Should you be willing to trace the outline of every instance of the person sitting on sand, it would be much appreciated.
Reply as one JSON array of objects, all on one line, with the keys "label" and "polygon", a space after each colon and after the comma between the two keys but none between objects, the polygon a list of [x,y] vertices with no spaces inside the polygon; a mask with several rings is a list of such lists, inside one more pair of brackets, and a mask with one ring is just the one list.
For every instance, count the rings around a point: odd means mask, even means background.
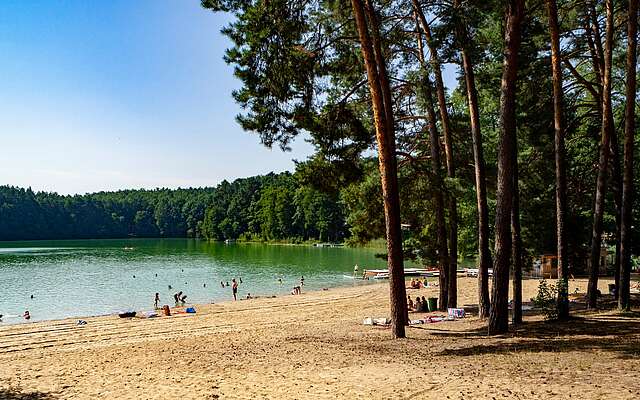
[{"label": "person sitting on sand", "polygon": [[23,315],[23,317],[25,320],[29,320],[31,318],[30,314],[28,310],[26,310]]},{"label": "person sitting on sand", "polygon": [[234,301],[238,300],[237,299],[238,284],[235,279],[232,279],[233,284],[232,288],[233,298],[234,296]]},{"label": "person sitting on sand", "polygon": [[409,311],[413,310],[414,306],[414,304],[410,296],[407,296],[407,307]]},{"label": "person sitting on sand", "polygon": [[425,312],[429,312],[428,305],[427,301],[423,295],[422,297],[422,301],[423,311]]},{"label": "person sitting on sand", "polygon": [[160,306],[159,305],[160,300],[159,293],[155,293],[154,306],[155,310],[156,309]]},{"label": "person sitting on sand", "polygon": [[417,312],[421,312],[422,310],[422,304],[419,296],[416,296],[416,300],[414,306],[415,304],[415,311]]}]

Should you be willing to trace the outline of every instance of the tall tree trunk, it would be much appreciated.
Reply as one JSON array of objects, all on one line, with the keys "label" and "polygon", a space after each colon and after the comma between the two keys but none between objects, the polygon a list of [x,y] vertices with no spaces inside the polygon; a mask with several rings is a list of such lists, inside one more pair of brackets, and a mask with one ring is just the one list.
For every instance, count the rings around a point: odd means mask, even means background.
[{"label": "tall tree trunk", "polygon": [[556,229],[557,243],[558,277],[560,282],[557,300],[558,319],[564,320],[569,318],[568,282],[568,251],[565,226],[565,220],[567,209],[567,192],[564,131],[563,124],[563,96],[560,42],[560,33],[556,0],[546,0],[549,19],[549,27],[551,43],[552,80],[554,104],[554,133],[555,161],[556,194]]},{"label": "tall tree trunk", "polygon": [[615,209],[615,222],[616,226],[615,239],[614,277],[614,281],[616,289],[614,297],[614,300],[618,300],[619,289],[620,285],[621,259],[621,221],[622,199],[622,191],[623,181],[620,165],[620,154],[617,134],[612,127],[610,147],[611,155],[610,164],[611,162],[611,185],[614,199]]},{"label": "tall tree trunk", "polygon": [[513,194],[511,216],[512,242],[513,278],[512,284],[513,288],[512,324],[516,325],[522,323],[522,246],[520,220],[519,205],[519,190],[518,175],[517,150],[517,138],[514,142],[514,146],[516,150],[513,155]]},{"label": "tall tree trunk", "polygon": [[607,174],[611,135],[613,130],[611,95],[611,74],[613,31],[613,0],[605,0],[606,14],[606,25],[604,57],[603,85],[602,96],[602,116],[601,139],[599,159],[599,168],[597,177],[594,209],[590,259],[590,268],[588,288],[588,308],[595,308],[597,304],[597,296],[602,238],[603,218],[605,202]]},{"label": "tall tree trunk", "polygon": [[[390,282],[390,302],[392,326],[392,335],[396,338],[405,338],[406,310],[406,292],[404,276],[398,183],[397,172],[397,162],[395,152],[395,133],[393,129],[393,114],[386,111],[392,109],[390,104],[385,104],[384,91],[390,92],[383,58],[381,65],[377,62],[366,18],[362,0],[352,0],[352,5],[370,90],[378,150],[379,166],[383,196]],[[371,29],[377,36],[379,28],[376,20],[370,20]],[[381,88],[386,83],[386,89]]]},{"label": "tall tree trunk", "polygon": [[636,84],[637,44],[637,34],[638,0],[629,0],[628,19],[628,36],[626,66],[626,96],[625,119],[624,154],[624,172],[622,196],[621,241],[621,271],[618,308],[624,310],[630,310],[630,282],[631,260],[631,236],[633,192],[634,136],[636,128],[635,124]]},{"label": "tall tree trunk", "polygon": [[[436,46],[431,35],[430,27],[422,10],[417,0],[412,0],[414,9],[418,16],[424,32],[430,55],[430,60],[434,75],[441,123],[444,137],[445,149],[445,154],[448,178],[455,178],[455,167],[453,158],[452,139],[451,129],[446,101],[446,92],[442,76],[441,65]],[[448,307],[457,307],[457,202],[455,196],[449,194],[449,262],[448,285]]]},{"label": "tall tree trunk", "polygon": [[[429,73],[424,58],[423,44],[422,40],[420,27],[419,25],[415,27],[418,33],[417,37],[418,45],[418,53],[419,61],[424,73],[424,79],[425,107],[429,121],[428,132],[429,130],[431,164],[434,178],[433,183],[433,195],[436,218],[437,232],[436,234],[439,264],[439,309],[445,312],[448,306],[447,285],[449,270],[447,236],[445,217],[443,186],[441,171],[442,167],[439,135],[437,129],[437,117],[434,108],[434,103],[432,87],[432,83],[429,78]],[[416,10],[416,18],[419,13]]]},{"label": "tall tree trunk", "polygon": [[454,0],[454,6],[457,10],[457,21],[456,25],[458,40],[460,44],[462,57],[462,65],[464,73],[469,111],[474,161],[474,165],[478,219],[478,253],[479,257],[478,272],[478,299],[479,317],[483,319],[489,317],[490,302],[488,284],[488,271],[492,264],[491,253],[489,247],[489,220],[487,200],[485,164],[483,153],[482,138],[479,117],[479,106],[472,59],[469,49],[469,39],[467,30],[461,19],[464,14],[459,0]]},{"label": "tall tree trunk", "polygon": [[517,72],[517,61],[521,38],[521,26],[524,10],[524,0],[508,0],[506,11],[505,42],[502,79],[501,84],[499,133],[496,215],[495,230],[495,257],[492,290],[491,306],[488,325],[488,334],[496,334],[508,332],[508,305],[509,269],[511,254],[511,215],[513,192],[513,166],[516,134],[515,103]]}]

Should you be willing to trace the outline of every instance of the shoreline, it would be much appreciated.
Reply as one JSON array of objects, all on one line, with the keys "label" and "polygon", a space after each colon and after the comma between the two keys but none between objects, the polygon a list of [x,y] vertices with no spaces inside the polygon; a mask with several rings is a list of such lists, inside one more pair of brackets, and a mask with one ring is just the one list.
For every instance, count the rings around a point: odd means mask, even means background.
[{"label": "shoreline", "polygon": [[[266,300],[281,299],[291,297],[299,297],[338,290],[359,287],[386,285],[389,281],[363,281],[367,283],[361,283],[350,285],[327,286],[329,287],[316,290],[303,291],[300,295],[284,294],[258,295],[250,299],[244,298],[238,298],[238,300],[227,299],[221,301],[205,303],[188,303],[178,306],[173,306],[168,304],[173,314],[168,317],[162,314],[162,305],[159,309],[147,308],[143,308],[139,310],[131,310],[136,312],[136,316],[129,318],[120,318],[118,313],[109,313],[89,315],[69,316],[61,318],[30,320],[24,320],[21,315],[11,318],[22,320],[19,322],[9,322],[4,319],[0,324],[0,332],[5,328],[28,325],[53,323],[60,322],[66,322],[113,317],[119,319],[133,319],[137,320],[156,319],[170,318],[174,316],[173,310],[185,309],[189,307],[196,307],[196,313],[190,315],[198,315],[198,309],[211,307],[217,305],[221,306],[257,300]],[[157,317],[148,318],[137,316],[143,313],[151,312],[152,310],[159,314]],[[3,318],[7,318],[6,314]]]},{"label": "shoreline", "polygon": [[[14,398],[69,399],[83,398],[100,399],[163,399],[170,398],[203,399],[234,398],[291,399],[312,398],[355,399],[420,398],[431,399],[508,398],[529,399],[548,398],[567,399],[571,396],[590,400],[604,398],[637,399],[640,392],[639,369],[640,324],[637,311],[628,315],[609,311],[574,311],[575,318],[567,323],[547,323],[537,313],[524,312],[525,324],[499,337],[486,335],[486,322],[471,314],[462,319],[407,327],[407,339],[393,340],[388,327],[363,325],[363,318],[389,316],[388,284],[383,282],[370,285],[306,292],[301,295],[202,305],[197,314],[147,319],[123,319],[113,316],[87,318],[87,325],[78,326],[68,319],[0,327],[0,393],[15,393]],[[477,297],[477,279],[462,277],[459,281],[459,304],[472,309]],[[523,298],[527,299],[537,292],[537,281],[528,280],[523,283]],[[412,299],[417,295],[430,297],[439,291],[435,288],[407,290]],[[571,287],[585,291],[587,280],[570,281]],[[410,319],[419,319],[431,314],[410,312]],[[602,280],[600,288],[604,289],[611,280]]]}]

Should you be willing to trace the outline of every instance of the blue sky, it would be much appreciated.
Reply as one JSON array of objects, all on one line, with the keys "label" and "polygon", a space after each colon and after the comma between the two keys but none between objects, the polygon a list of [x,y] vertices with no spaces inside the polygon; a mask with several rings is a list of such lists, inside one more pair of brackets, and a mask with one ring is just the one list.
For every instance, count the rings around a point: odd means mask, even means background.
[{"label": "blue sky", "polygon": [[3,0],[0,10],[0,80],[0,183],[64,193],[79,193],[126,188],[210,186],[222,180],[293,168],[292,158],[303,159],[311,152],[311,146],[301,140],[295,142],[291,153],[266,149],[256,136],[243,132],[233,120],[239,109],[230,96],[237,84],[222,57],[228,42],[219,32],[227,17],[202,9],[198,0],[128,1],[43,1]]},{"label": "blue sky", "polygon": [[101,1],[67,0],[51,1],[3,0],[0,14],[0,183],[68,194],[129,188],[212,186],[223,180],[294,168],[292,158],[303,160],[312,152],[311,146],[299,138],[292,146],[293,152],[285,153],[276,148],[270,150],[261,145],[257,136],[242,131],[233,118],[240,110],[231,97],[231,92],[238,84],[222,57],[230,42],[218,32],[228,17],[201,9],[199,0],[119,0]]}]

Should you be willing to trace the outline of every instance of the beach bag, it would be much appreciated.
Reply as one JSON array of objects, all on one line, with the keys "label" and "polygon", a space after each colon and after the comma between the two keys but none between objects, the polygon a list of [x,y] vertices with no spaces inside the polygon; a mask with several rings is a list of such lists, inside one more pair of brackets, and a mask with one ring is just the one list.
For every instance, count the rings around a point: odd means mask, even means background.
[{"label": "beach bag", "polygon": [[186,308],[185,312],[188,313],[196,313],[196,309],[193,307],[189,307],[187,308]]},{"label": "beach bag", "polygon": [[136,312],[134,311],[125,311],[127,312],[123,312],[119,313],[119,317],[122,318],[132,318],[136,316]]},{"label": "beach bag", "polygon": [[457,319],[460,318],[464,318],[465,316],[465,310],[462,308],[448,308],[448,317]]}]

